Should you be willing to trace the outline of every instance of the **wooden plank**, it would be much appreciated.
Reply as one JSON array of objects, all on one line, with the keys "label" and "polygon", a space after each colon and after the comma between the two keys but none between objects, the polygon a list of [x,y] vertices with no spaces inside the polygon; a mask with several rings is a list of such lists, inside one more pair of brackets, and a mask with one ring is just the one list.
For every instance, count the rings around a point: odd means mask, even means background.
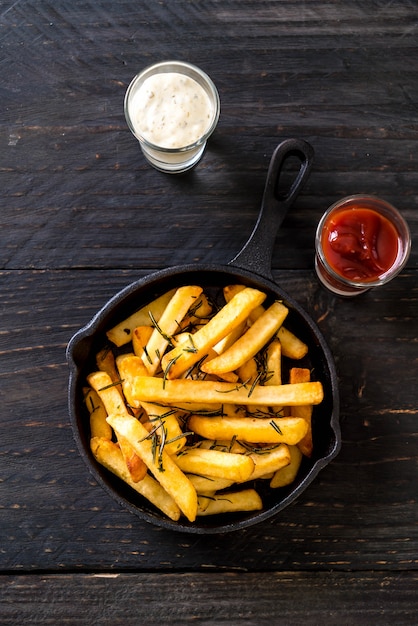
[{"label": "wooden plank", "polygon": [[133,623],[146,626],[197,624],[241,624],[245,626],[266,626],[270,624],[289,626],[302,624],[309,626],[325,623],[330,626],[367,624],[371,626],[395,623],[399,626],[415,625],[418,611],[418,572],[407,572],[402,574],[366,572],[339,573],[335,572],[299,573],[285,571],[266,573],[226,572],[215,576],[211,573],[139,574],[110,573],[84,575],[76,574],[1,576],[0,609],[3,626],[19,623],[54,625],[58,622],[65,624],[98,624],[102,626]]},{"label": "wooden plank", "polygon": [[[301,8],[294,2],[245,4],[216,1],[195,6],[185,0],[169,5],[142,1],[115,3],[105,0],[89,3],[42,0],[36,8],[14,3],[2,12],[0,23],[4,56],[1,72],[4,114],[0,123],[0,168],[2,175],[2,236],[8,244],[0,247],[0,266],[7,269],[56,267],[103,268],[157,268],[190,261],[227,262],[239,251],[251,232],[257,218],[270,155],[281,138],[292,136],[306,137],[315,147],[316,159],[310,181],[281,230],[273,259],[273,267],[309,269],[312,265],[314,232],[322,212],[337,198],[356,192],[379,194],[396,204],[416,224],[415,202],[418,174],[415,166],[418,84],[415,59],[414,7],[408,3],[382,7],[378,1],[346,2],[337,8],[330,2],[314,1]],[[127,83],[140,68],[167,55],[187,56],[210,72],[219,88],[223,105],[219,126],[198,169],[184,177],[167,177],[153,170],[145,162],[124,121],[122,105]],[[410,267],[417,267],[418,252],[413,246]],[[176,38],[168,37],[167,22]]]}]

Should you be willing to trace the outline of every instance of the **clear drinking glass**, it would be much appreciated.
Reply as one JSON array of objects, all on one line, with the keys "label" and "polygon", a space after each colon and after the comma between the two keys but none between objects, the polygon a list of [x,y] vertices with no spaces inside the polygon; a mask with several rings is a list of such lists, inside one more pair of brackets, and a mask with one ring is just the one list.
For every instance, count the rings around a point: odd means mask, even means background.
[{"label": "clear drinking glass", "polygon": [[150,164],[160,171],[171,173],[182,173],[192,168],[202,157],[208,139],[215,129],[220,115],[220,101],[218,91],[209,76],[199,68],[191,64],[179,61],[164,61],[148,67],[133,78],[125,94],[124,110],[127,123],[132,133],[138,140],[144,155]]},{"label": "clear drinking glass", "polygon": [[385,284],[394,278],[404,267],[409,257],[411,241],[408,225],[397,209],[387,202],[375,196],[354,195],[342,199],[331,206],[325,213],[318,224],[315,241],[315,267],[318,278],[324,286],[337,295],[346,296],[355,296],[375,287]]}]

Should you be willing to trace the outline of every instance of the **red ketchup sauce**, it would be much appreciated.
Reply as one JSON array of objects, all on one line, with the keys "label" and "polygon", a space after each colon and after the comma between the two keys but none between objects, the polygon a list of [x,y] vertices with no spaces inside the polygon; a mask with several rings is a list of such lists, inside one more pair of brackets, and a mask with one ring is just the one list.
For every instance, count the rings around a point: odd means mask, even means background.
[{"label": "red ketchup sauce", "polygon": [[351,281],[359,281],[364,282],[376,280],[390,269],[396,261],[400,245],[399,235],[393,224],[385,217],[372,209],[359,206],[337,210],[330,215],[323,228],[321,242],[323,253],[328,263],[336,273]]}]

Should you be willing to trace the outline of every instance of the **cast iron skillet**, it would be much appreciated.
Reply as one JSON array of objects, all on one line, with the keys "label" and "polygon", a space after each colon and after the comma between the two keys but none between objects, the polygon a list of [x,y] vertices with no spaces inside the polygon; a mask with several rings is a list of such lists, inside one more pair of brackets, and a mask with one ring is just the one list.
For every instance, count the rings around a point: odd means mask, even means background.
[{"label": "cast iron skillet", "polygon": [[[120,504],[143,519],[164,528],[191,533],[210,534],[242,529],[272,517],[291,503],[304,491],[322,469],[337,455],[340,448],[339,409],[337,378],[332,356],[320,332],[313,321],[293,299],[272,281],[271,258],[277,231],[291,205],[307,179],[312,165],[313,149],[307,142],[296,139],[288,139],[279,144],[271,158],[259,217],[251,237],[241,251],[228,265],[196,264],[177,266],[156,272],[129,285],[110,300],[85,327],[78,331],[69,342],[67,352],[69,367],[69,410],[75,438],[81,455],[98,483]],[[239,283],[265,291],[269,295],[265,304],[276,299],[283,300],[290,310],[285,325],[309,345],[309,356],[297,364],[312,369],[313,378],[323,382],[325,399],[314,410],[312,420],[314,451],[312,459],[304,458],[295,482],[288,487],[273,490],[268,487],[268,481],[259,481],[257,486],[265,508],[260,512],[249,512],[199,518],[192,524],[181,518],[179,522],[171,521],[139,495],[97,463],[91,453],[89,445],[89,418],[82,397],[82,389],[88,373],[96,369],[94,356],[106,343],[106,331],[155,298],[170,289],[188,284],[198,284],[212,292],[214,298],[226,284]],[[299,169],[288,189],[283,190],[284,166],[296,159]]]}]

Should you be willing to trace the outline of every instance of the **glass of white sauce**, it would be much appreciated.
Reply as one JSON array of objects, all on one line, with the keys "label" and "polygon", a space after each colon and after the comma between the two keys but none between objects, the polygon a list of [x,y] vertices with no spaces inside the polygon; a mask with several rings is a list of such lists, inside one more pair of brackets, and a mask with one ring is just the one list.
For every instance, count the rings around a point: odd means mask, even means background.
[{"label": "glass of white sauce", "polygon": [[192,168],[202,157],[208,139],[216,127],[220,112],[220,101],[218,91],[209,76],[199,68],[191,64],[179,61],[166,61],[149,66],[133,78],[125,94],[124,110],[127,123],[132,133],[138,140],[144,155],[150,164],[160,171],[171,173],[182,173]]}]

